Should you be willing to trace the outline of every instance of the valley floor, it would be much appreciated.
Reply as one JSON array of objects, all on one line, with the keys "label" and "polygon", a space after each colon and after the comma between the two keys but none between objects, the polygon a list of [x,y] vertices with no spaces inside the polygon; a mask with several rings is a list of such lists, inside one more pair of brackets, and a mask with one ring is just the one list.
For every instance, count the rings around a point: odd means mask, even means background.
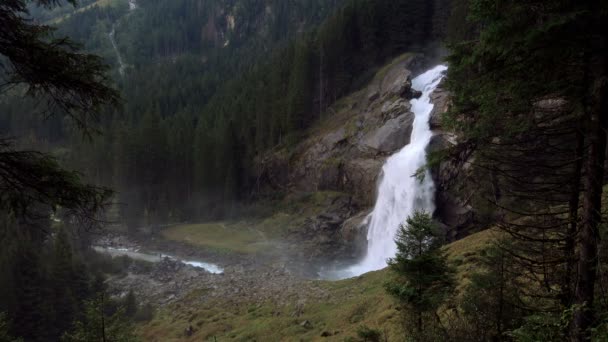
[{"label": "valley floor", "polygon": [[[219,263],[224,269],[224,274],[217,275],[167,261],[155,265],[151,272],[130,272],[125,276],[109,280],[115,292],[134,289],[143,300],[160,307],[151,321],[138,326],[137,331],[144,341],[349,341],[357,341],[357,331],[363,327],[380,330],[390,341],[403,340],[402,317],[399,309],[385,292],[384,285],[390,275],[387,269],[340,281],[313,280],[293,270],[294,264],[288,264],[271,251],[274,244],[280,245],[278,232],[261,228],[263,220],[256,225],[251,222],[220,222],[201,225],[186,225],[168,228],[162,231],[153,244],[155,248],[163,248]],[[459,266],[459,282],[464,285],[477,257],[476,252],[485,246],[494,236],[494,232],[490,230],[476,234],[447,246],[446,250],[452,263]],[[218,234],[233,231],[222,236],[221,241],[213,238]]]}]

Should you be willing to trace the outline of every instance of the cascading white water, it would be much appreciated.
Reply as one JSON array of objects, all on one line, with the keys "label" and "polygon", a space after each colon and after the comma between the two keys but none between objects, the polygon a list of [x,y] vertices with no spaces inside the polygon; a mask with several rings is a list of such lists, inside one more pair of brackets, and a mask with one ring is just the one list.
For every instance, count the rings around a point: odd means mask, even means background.
[{"label": "cascading white water", "polygon": [[417,210],[432,213],[434,209],[434,183],[427,169],[422,181],[414,176],[420,168],[426,164],[426,149],[432,136],[429,124],[429,120],[433,105],[430,100],[430,95],[436,89],[448,67],[440,64],[412,80],[412,87],[422,92],[421,98],[411,100],[411,110],[415,115],[410,143],[388,159],[383,167],[377,200],[374,209],[368,218],[368,247],[366,256],[360,263],[350,268],[348,272],[353,276],[384,268],[387,264],[387,259],[395,256],[397,249],[394,240],[399,227],[407,218]]}]

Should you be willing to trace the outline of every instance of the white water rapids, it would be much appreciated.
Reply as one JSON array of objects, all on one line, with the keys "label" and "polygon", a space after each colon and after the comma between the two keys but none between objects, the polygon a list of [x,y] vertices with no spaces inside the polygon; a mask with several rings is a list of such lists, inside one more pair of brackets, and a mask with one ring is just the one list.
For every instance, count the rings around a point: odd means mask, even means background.
[{"label": "white water rapids", "polygon": [[400,225],[404,223],[408,217],[416,211],[424,211],[432,214],[435,209],[434,200],[435,187],[432,178],[428,170],[424,170],[424,176],[422,180],[414,176],[426,163],[426,149],[432,137],[432,133],[429,124],[430,114],[435,106],[431,103],[430,96],[442,79],[447,67],[441,64],[429,70],[412,80],[412,87],[422,92],[421,98],[411,100],[411,110],[415,115],[410,143],[389,158],[385,163],[382,170],[376,203],[372,212],[367,218],[368,230],[367,239],[368,243],[366,257],[359,263],[344,270],[331,272],[325,275],[329,278],[344,278],[356,276],[368,272],[381,269],[387,267],[387,260],[395,256],[397,248],[394,240]]},{"label": "white water rapids", "polygon": [[107,254],[113,257],[127,256],[132,259],[155,263],[163,261],[163,259],[168,259],[181,262],[181,263],[205,270],[210,273],[215,274],[222,274],[223,270],[220,266],[210,263],[198,260],[186,260],[170,255],[161,253],[143,252],[137,249],[94,246],[93,248],[96,252]]}]

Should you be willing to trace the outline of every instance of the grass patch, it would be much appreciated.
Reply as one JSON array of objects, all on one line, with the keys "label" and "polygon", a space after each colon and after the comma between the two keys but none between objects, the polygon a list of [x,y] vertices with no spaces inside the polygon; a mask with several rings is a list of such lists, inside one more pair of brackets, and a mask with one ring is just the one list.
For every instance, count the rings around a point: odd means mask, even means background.
[{"label": "grass patch", "polygon": [[[183,306],[166,308],[152,322],[139,327],[138,331],[144,341],[215,341],[231,340],[236,341],[342,341],[350,337],[356,337],[361,326],[377,327],[387,331],[390,341],[401,335],[398,311],[394,308],[392,300],[385,293],[383,285],[387,275],[385,270],[370,273],[357,278],[334,282],[316,282],[329,293],[327,298],[306,302],[299,317],[294,315],[295,303],[280,304],[274,303],[244,303],[214,302],[206,303],[201,307],[195,308]],[[186,336],[185,329],[190,325],[190,321],[198,322],[193,336]],[[191,311],[200,312],[193,321]]]},{"label": "grass patch", "polygon": [[170,240],[184,242],[196,246],[208,248],[220,252],[232,252],[253,253],[259,250],[259,246],[264,240],[255,230],[245,229],[240,225],[231,225],[225,222],[219,223],[211,223],[184,225],[171,228],[166,230],[162,233],[164,237]]},{"label": "grass patch", "polygon": [[325,191],[327,192],[317,192],[293,194],[282,202],[273,204],[274,213],[262,218],[247,219],[238,221],[226,221],[181,225],[168,228],[162,231],[162,236],[168,240],[186,243],[195,246],[221,253],[239,253],[252,254],[277,252],[268,246],[283,238],[290,232],[299,228],[306,218],[316,215],[326,208],[328,204],[344,194],[337,192]]}]

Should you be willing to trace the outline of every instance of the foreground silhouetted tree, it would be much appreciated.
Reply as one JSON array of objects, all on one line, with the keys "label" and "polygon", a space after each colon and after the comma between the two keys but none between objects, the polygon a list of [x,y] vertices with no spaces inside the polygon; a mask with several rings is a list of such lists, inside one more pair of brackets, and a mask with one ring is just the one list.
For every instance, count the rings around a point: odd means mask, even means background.
[{"label": "foreground silhouetted tree", "polygon": [[[53,214],[77,227],[90,227],[98,222],[97,215],[109,198],[110,190],[83,183],[78,173],[64,170],[53,157],[42,152],[17,150],[10,137],[0,136],[0,237],[5,248],[0,251],[0,263],[4,266],[0,273],[3,294],[0,305],[9,315],[11,332],[30,341],[56,341],[70,326],[88,292],[87,280],[80,263],[75,263],[68,235],[62,230],[53,236],[50,218]],[[23,94],[36,103],[41,120],[53,115],[68,118],[83,135],[90,137],[97,131],[96,122],[105,105],[118,104],[118,93],[108,85],[107,70],[100,57],[83,53],[70,39],[54,37],[54,28],[38,24],[28,17],[28,6],[33,5],[51,8],[60,4],[60,0],[8,0],[0,2],[0,96]],[[54,242],[54,252],[49,252],[47,246]],[[75,276],[75,266],[78,266],[79,276]],[[75,6],[75,0],[68,1]],[[50,254],[50,261],[44,258]]]},{"label": "foreground silhouetted tree", "polygon": [[[396,277],[393,281],[389,282],[386,286],[387,291],[415,315],[413,324],[415,328],[412,332],[418,340],[424,340],[425,333],[429,334],[438,328],[443,330],[437,311],[451,293],[454,285],[453,271],[448,265],[446,257],[440,249],[443,241],[441,233],[429,214],[421,212],[416,212],[400,227],[395,241],[397,245],[397,253],[395,257],[389,260],[389,265]],[[434,326],[425,324],[425,317],[430,317],[432,321],[440,327],[431,328]]]},{"label": "foreground silhouetted tree", "polygon": [[500,214],[499,226],[521,242],[515,249],[509,251],[521,265],[521,275],[538,285],[536,291],[528,296],[531,302],[539,303],[534,299],[546,299],[543,305],[527,309],[545,312],[562,311],[572,306],[576,307],[570,327],[571,340],[588,341],[592,326],[596,323],[594,294],[596,289],[599,231],[606,145],[608,78],[607,40],[602,27],[608,12],[605,3],[598,1],[474,1],[469,2],[470,14],[479,30],[475,38],[454,45],[448,83],[453,95],[454,108],[445,121],[457,132],[462,146],[474,153],[473,167],[478,173],[479,183],[493,189],[484,199],[493,204]]},{"label": "foreground silhouetted tree", "polygon": [[123,308],[110,315],[106,314],[105,301],[104,302],[105,293],[99,293],[96,299],[88,302],[85,306],[85,311],[82,319],[76,322],[72,331],[63,336],[62,341],[67,342],[88,342],[92,341],[109,342],[133,342],[138,341],[137,337],[133,334],[133,328],[130,320],[126,319]]},{"label": "foreground silhouetted tree", "polygon": [[[119,97],[117,92],[108,85],[107,70],[100,57],[83,53],[78,50],[78,46],[67,38],[55,38],[52,27],[38,24],[28,18],[27,5],[32,4],[51,8],[59,4],[59,0],[7,0],[0,3],[0,93],[25,94],[39,104],[41,119],[53,115],[65,115],[88,137],[96,131],[95,123],[104,106],[117,104]],[[108,190],[84,184],[76,173],[63,170],[51,156],[35,151],[20,151],[15,149],[9,137],[0,137],[0,205],[4,208],[11,208],[21,217],[31,218],[40,214],[39,204],[51,209],[60,207],[85,220],[90,220],[108,196]],[[31,209],[34,204],[39,207],[35,210]],[[69,0],[74,6],[76,0]]]}]

